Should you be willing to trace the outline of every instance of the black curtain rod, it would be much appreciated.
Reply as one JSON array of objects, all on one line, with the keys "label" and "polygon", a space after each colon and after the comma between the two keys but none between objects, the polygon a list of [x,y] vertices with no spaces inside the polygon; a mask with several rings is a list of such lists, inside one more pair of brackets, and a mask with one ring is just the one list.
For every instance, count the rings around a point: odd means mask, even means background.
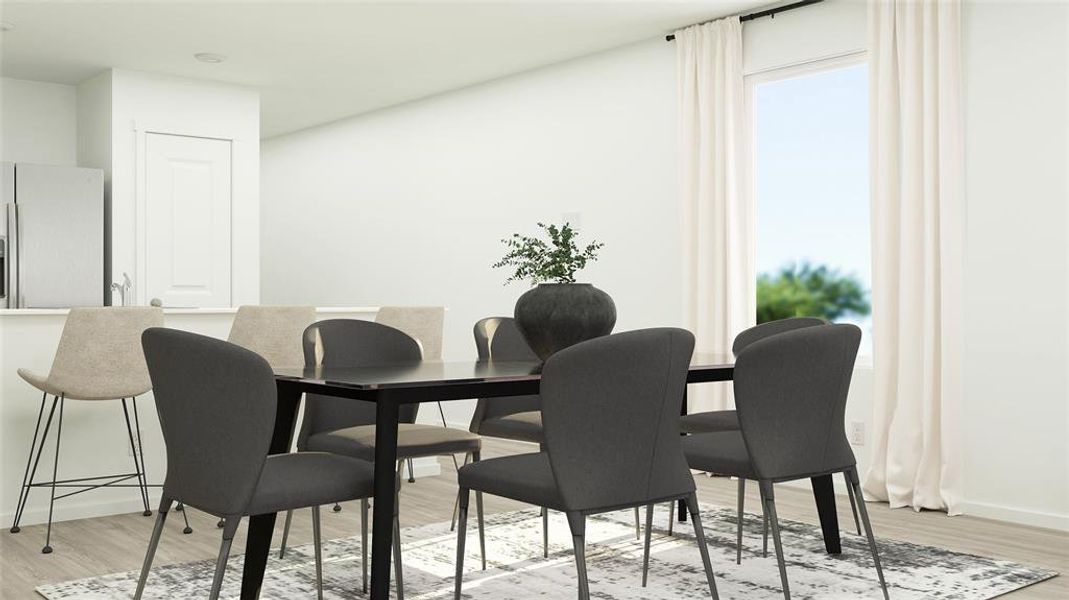
[{"label": "black curtain rod", "polygon": [[[793,10],[822,2],[824,0],[801,0],[801,1],[753,13],[740,16],[740,21],[743,22],[765,17],[773,17],[774,19],[775,14]],[[674,33],[666,36],[666,41],[673,41],[675,37]]]}]

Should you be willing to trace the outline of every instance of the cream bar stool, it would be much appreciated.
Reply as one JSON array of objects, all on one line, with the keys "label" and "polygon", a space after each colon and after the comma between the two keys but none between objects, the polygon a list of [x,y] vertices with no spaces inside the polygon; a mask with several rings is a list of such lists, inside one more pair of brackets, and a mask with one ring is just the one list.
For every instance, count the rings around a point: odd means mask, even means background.
[{"label": "cream bar stool", "polygon": [[[50,372],[45,377],[20,368],[18,375],[43,393],[11,532],[18,533],[30,491],[34,488],[50,488],[48,527],[42,553],[51,554],[50,538],[55,500],[103,487],[137,487],[141,496],[145,516],[151,515],[146,479],[136,398],[152,389],[140,341],[142,332],[151,327],[163,326],[162,309],[151,307],[71,308],[65,323]],[[134,472],[57,480],[65,400],[102,401],[121,400],[134,467]],[[56,425],[52,480],[34,481],[43,450],[54,420]],[[53,397],[43,431],[41,425],[49,394]],[[77,488],[57,495],[57,489],[63,490]],[[134,428],[131,429],[131,406]],[[135,478],[137,483],[126,483]]]},{"label": "cream bar stool", "polygon": [[[244,305],[239,307],[235,315],[227,341],[252,351],[264,358],[272,368],[291,367],[303,368],[304,364],[302,339],[305,329],[316,320],[315,308],[310,306],[266,306]],[[176,507],[176,511],[183,511],[184,505],[180,502]],[[184,533],[191,533],[187,518]],[[223,528],[224,522],[221,518],[216,526]]]}]

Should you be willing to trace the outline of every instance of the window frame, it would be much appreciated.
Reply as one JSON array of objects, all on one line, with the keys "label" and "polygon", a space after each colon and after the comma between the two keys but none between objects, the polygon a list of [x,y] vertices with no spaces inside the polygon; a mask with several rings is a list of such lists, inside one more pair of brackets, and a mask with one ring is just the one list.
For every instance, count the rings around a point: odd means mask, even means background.
[{"label": "window frame", "polygon": [[[756,167],[756,116],[754,105],[757,87],[762,84],[792,79],[823,72],[852,67],[869,63],[868,53],[864,49],[851,52],[768,68],[744,74],[744,105],[745,127],[744,137],[745,167],[744,182],[746,199],[754,216],[754,231],[752,236],[751,253],[755,258],[757,245],[756,232],[756,198],[757,194]],[[860,350],[855,363],[855,368],[871,369],[873,365],[872,347]],[[755,269],[753,285],[754,294],[756,297],[756,282],[758,274]]]}]

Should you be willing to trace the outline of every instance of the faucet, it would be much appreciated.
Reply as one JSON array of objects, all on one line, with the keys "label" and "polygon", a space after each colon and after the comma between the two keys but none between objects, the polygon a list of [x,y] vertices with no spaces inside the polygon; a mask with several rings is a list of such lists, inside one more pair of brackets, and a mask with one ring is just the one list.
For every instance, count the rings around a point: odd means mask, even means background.
[{"label": "faucet", "polygon": [[127,306],[127,293],[132,287],[132,282],[129,276],[126,272],[123,272],[123,283],[121,284],[112,282],[111,289],[114,292],[118,292],[120,296],[120,306]]}]

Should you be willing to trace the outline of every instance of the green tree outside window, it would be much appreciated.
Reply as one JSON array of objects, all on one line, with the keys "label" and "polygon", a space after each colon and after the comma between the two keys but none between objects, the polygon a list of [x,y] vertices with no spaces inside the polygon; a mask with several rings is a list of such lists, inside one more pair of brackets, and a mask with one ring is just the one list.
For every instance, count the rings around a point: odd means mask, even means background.
[{"label": "green tree outside window", "polygon": [[832,322],[846,315],[867,316],[871,310],[866,291],[859,280],[851,275],[845,275],[824,265],[814,265],[804,262],[799,264],[785,266],[776,274],[763,273],[759,276],[757,282],[757,324],[793,317],[807,316],[818,317]]}]

